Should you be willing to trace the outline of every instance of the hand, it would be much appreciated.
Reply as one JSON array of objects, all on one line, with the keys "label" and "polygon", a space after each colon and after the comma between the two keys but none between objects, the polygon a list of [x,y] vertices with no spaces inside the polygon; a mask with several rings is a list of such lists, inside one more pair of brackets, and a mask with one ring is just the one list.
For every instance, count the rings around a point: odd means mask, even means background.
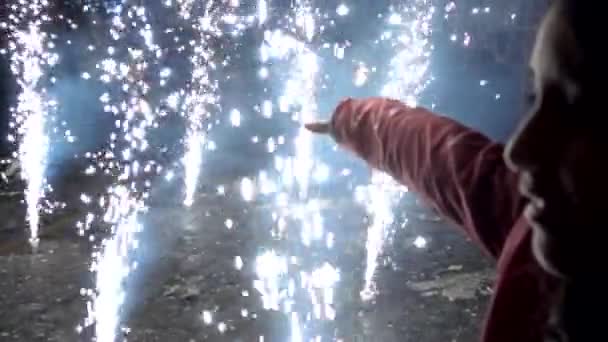
[{"label": "hand", "polygon": [[305,124],[304,127],[308,130],[314,133],[321,134],[331,135],[332,131],[332,126],[330,122],[329,122],[317,121],[319,122],[314,122]]}]

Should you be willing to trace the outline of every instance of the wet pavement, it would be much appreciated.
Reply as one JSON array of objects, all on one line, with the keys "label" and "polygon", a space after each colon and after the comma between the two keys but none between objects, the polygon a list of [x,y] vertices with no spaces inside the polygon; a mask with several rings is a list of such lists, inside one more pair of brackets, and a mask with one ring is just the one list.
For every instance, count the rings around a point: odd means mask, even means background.
[{"label": "wet pavement", "polygon": [[[301,225],[291,219],[281,237],[273,236],[273,213],[277,208],[268,198],[258,197],[248,202],[242,199],[239,175],[233,179],[225,175],[206,180],[208,184],[224,184],[224,194],[203,183],[192,208],[172,204],[159,194],[153,197],[148,213],[144,216],[145,228],[137,254],[138,266],[125,285],[127,297],[122,313],[124,332],[129,341],[297,341],[322,336],[321,340],[366,341],[476,341],[491,289],[492,264],[454,228],[436,218],[433,213],[418,205],[413,196],[405,195],[395,209],[396,217],[374,276],[375,293],[372,298],[361,298],[365,281],[367,228],[371,219],[364,208],[346,193],[320,196],[318,205],[324,214],[324,231],[333,233],[334,241],[329,249],[323,241],[314,241],[307,246],[302,244]],[[26,240],[25,227],[20,218],[25,213],[19,197],[5,190],[1,206],[4,220],[0,230],[0,341],[89,341],[91,331],[77,329],[86,315],[87,298],[80,289],[93,287],[90,269],[92,244],[76,234],[75,223],[84,216],[76,203],[82,187],[100,187],[95,178],[68,174],[66,184],[54,190],[75,203],[47,218],[41,229],[41,242],[38,250],[32,251]],[[289,256],[287,274],[296,278],[327,263],[339,273],[328,308],[316,302],[320,297],[325,302],[323,283],[294,291],[293,296],[283,296],[288,286],[283,275],[267,282],[276,282],[278,308],[268,308],[254,282],[260,279],[259,257],[272,250],[277,255]],[[282,263],[270,262],[262,266],[271,276]],[[299,327],[294,331],[293,313],[298,313]],[[286,310],[287,297],[292,299],[291,310]]]}]

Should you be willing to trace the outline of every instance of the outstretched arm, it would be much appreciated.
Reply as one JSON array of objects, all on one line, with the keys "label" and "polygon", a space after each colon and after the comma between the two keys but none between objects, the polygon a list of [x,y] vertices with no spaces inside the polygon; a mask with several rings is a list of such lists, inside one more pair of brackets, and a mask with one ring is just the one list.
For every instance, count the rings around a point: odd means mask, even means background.
[{"label": "outstretched arm", "polygon": [[386,172],[402,183],[421,195],[445,216],[465,229],[468,234],[478,241],[494,256],[499,256],[509,231],[519,217],[523,207],[523,199],[517,192],[517,176],[509,170],[502,157],[503,146],[472,130],[448,118],[442,117],[422,108],[411,108],[398,101],[384,98],[347,99],[338,106],[330,123],[311,123],[306,127],[314,132],[331,134],[341,146],[355,153],[373,167]]}]

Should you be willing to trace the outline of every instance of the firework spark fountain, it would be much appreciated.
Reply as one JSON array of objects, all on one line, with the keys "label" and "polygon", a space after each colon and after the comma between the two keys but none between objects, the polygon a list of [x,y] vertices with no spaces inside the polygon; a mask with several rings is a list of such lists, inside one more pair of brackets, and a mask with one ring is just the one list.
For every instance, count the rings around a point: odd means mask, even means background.
[{"label": "firework spark fountain", "polygon": [[[109,188],[107,194],[100,198],[99,205],[105,212],[103,220],[111,226],[111,236],[103,241],[94,255],[91,270],[96,273],[96,289],[90,292],[89,314],[85,322],[86,326],[95,324],[95,334],[97,342],[114,342],[121,319],[121,311],[125,297],[124,282],[137,264],[130,260],[130,254],[138,247],[138,235],[144,227],[138,222],[141,214],[146,210],[145,200],[149,195],[149,171],[154,164],[153,160],[144,160],[142,155],[149,147],[147,136],[148,132],[157,126],[158,111],[152,109],[148,101],[150,85],[146,82],[150,67],[157,65],[162,53],[159,47],[154,42],[153,30],[148,21],[145,7],[134,5],[126,5],[123,9],[115,14],[109,31],[113,40],[121,42],[120,46],[107,48],[108,57],[100,62],[98,66],[102,73],[99,78],[114,94],[106,93],[100,99],[106,111],[115,116],[118,132],[112,133],[110,150],[102,155],[105,161],[101,163],[106,173],[118,175],[117,182]],[[115,89],[123,90],[116,94]]]},{"label": "firework spark fountain", "polygon": [[11,125],[15,132],[8,140],[18,143],[18,162],[22,171],[22,178],[26,181],[25,198],[27,209],[27,219],[29,226],[31,243],[35,247],[39,241],[38,234],[40,219],[40,206],[44,198],[46,181],[45,174],[49,141],[46,130],[49,113],[55,110],[56,105],[55,101],[49,99],[44,85],[48,69],[57,63],[58,55],[49,51],[53,44],[47,34],[43,32],[41,26],[50,19],[45,13],[49,4],[45,1],[35,1],[27,3],[23,2],[11,6],[12,12],[9,17],[8,29],[10,33],[11,69],[21,89],[18,99],[17,107],[12,110],[12,120]]},{"label": "firework spark fountain", "polygon": [[[388,80],[382,91],[382,95],[401,100],[412,106],[417,105],[417,97],[425,88],[430,80],[428,74],[431,46],[429,40],[431,32],[430,25],[434,9],[429,0],[417,0],[410,6],[403,8],[392,8],[388,20],[389,30],[397,34],[397,39],[390,40],[396,53],[391,61],[388,76]],[[377,264],[377,260],[383,248],[386,234],[386,229],[393,221],[392,208],[398,198],[401,190],[389,176],[374,171],[371,182],[367,190],[369,194],[367,205],[367,210],[373,219],[368,229],[366,247],[367,255],[363,289],[361,293],[362,299],[367,300],[372,299],[375,294],[375,284],[373,279]],[[384,33],[383,37],[391,36]]]},{"label": "firework spark fountain", "polygon": [[191,206],[194,202],[194,197],[201,169],[203,146],[206,140],[206,133],[204,129],[205,120],[210,118],[213,110],[219,107],[219,96],[217,92],[217,81],[213,80],[211,75],[218,67],[214,61],[217,47],[213,45],[225,34],[219,25],[229,23],[232,27],[232,34],[236,35],[247,27],[249,23],[246,18],[238,16],[233,13],[238,6],[226,6],[217,1],[210,1],[203,5],[195,3],[189,0],[179,0],[178,5],[178,11],[183,20],[191,22],[191,25],[195,32],[196,38],[192,43],[192,55],[190,59],[192,66],[192,79],[182,107],[182,115],[188,122],[187,135],[185,139],[185,152],[182,162],[185,172],[185,194],[184,205]]},{"label": "firework spark fountain", "polygon": [[[303,128],[304,123],[313,121],[318,117],[317,97],[320,69],[318,56],[313,49],[311,43],[317,34],[315,12],[309,1],[297,1],[293,10],[293,16],[288,19],[289,27],[284,30],[265,31],[265,41],[261,48],[260,54],[262,62],[266,63],[269,59],[278,59],[280,63],[288,64],[289,76],[285,83],[285,87],[278,100],[280,112],[294,112],[292,118],[300,128],[297,132],[293,142],[295,149],[292,157],[275,157],[275,166],[282,183],[276,197],[276,203],[280,209],[275,217],[277,224],[275,236],[280,237],[285,234],[286,222],[293,219],[300,223],[300,243],[307,248],[312,248],[315,241],[331,240],[330,234],[324,230],[319,198],[311,198],[309,192],[310,184],[317,169],[324,169],[324,165],[314,160],[313,155],[314,140],[311,133]],[[264,298],[272,298],[273,302],[269,309],[278,310],[282,308],[291,320],[291,341],[303,341],[309,318],[304,322],[300,317],[305,316],[320,320],[334,319],[335,313],[332,308],[333,300],[333,289],[339,279],[339,271],[326,262],[322,267],[311,270],[298,270],[296,259],[293,255],[289,264],[284,264],[285,269],[280,277],[269,278],[263,274],[259,274],[258,289]],[[298,288],[303,290],[310,299],[313,312],[309,314],[292,311]],[[262,107],[262,116],[272,117],[272,106],[270,101],[265,101]],[[275,189],[261,173],[260,178],[262,193],[266,189]],[[260,265],[268,262],[268,253],[259,257],[256,263]],[[260,72],[262,78],[268,77],[269,72],[264,65]],[[269,152],[275,152],[274,138],[269,143]],[[260,16],[260,23],[267,18],[265,9]],[[269,297],[268,289],[273,289],[274,296]]]},{"label": "firework spark fountain", "polygon": [[222,34],[217,26],[218,22],[217,8],[214,10],[215,1],[209,1],[202,10],[202,15],[191,17],[195,5],[190,1],[179,1],[179,12],[184,20],[193,19],[192,26],[198,36],[193,48],[193,54],[190,59],[193,67],[191,87],[186,96],[183,107],[183,115],[188,121],[187,135],[185,139],[186,151],[182,161],[185,172],[185,194],[184,205],[192,206],[201,168],[203,144],[205,143],[205,134],[203,130],[204,120],[210,116],[210,107],[216,106],[218,102],[218,97],[215,92],[217,85],[210,79],[210,70],[216,67],[212,60],[214,54],[214,50],[211,45],[210,38]]}]

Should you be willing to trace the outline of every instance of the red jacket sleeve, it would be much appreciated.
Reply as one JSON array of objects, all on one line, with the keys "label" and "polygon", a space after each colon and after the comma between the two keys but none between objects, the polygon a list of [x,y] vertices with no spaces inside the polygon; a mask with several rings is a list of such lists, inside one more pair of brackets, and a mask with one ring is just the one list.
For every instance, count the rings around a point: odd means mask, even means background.
[{"label": "red jacket sleeve", "polygon": [[349,99],[341,103],[336,110],[332,119],[333,134],[339,144],[366,160],[372,167],[386,172],[400,182],[421,195],[445,216],[465,229],[468,235],[479,242],[493,256],[498,257],[512,227],[521,214],[524,202],[517,190],[517,177],[508,168],[502,157],[503,146],[490,140],[481,134],[463,126],[448,118],[439,116],[425,109],[409,107],[399,101],[382,98]]}]

